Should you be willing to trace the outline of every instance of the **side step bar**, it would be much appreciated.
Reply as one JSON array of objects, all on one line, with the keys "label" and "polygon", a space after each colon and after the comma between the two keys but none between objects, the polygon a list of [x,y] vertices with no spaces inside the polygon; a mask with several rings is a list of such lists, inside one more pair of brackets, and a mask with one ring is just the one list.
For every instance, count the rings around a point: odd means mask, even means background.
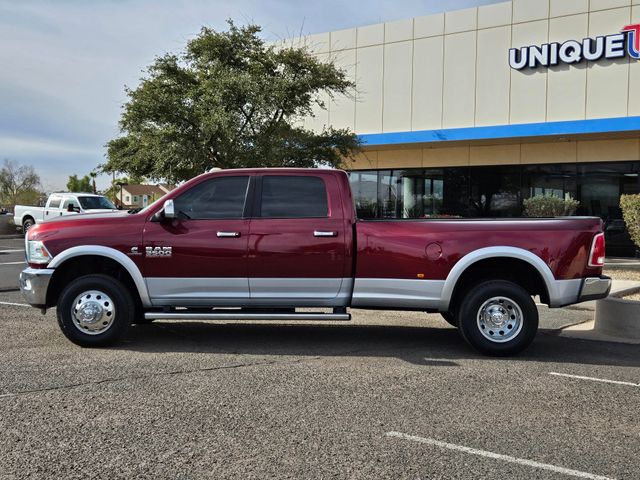
[{"label": "side step bar", "polygon": [[221,313],[187,312],[146,312],[144,316],[146,320],[159,319],[173,319],[196,320],[300,320],[319,321],[323,320],[330,321],[347,321],[351,320],[351,314],[347,313],[315,313],[311,312],[307,313],[248,313],[244,312],[232,313],[227,312]]}]

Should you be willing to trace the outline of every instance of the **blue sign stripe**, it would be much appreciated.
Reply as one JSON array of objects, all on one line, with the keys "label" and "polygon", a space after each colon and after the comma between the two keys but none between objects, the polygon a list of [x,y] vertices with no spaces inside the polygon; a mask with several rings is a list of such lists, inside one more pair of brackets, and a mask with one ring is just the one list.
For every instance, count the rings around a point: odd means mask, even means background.
[{"label": "blue sign stripe", "polygon": [[560,136],[618,132],[640,131],[640,116],[628,117],[555,122],[491,126],[400,132],[394,132],[371,134],[361,134],[359,137],[364,146],[389,145],[402,144],[484,140],[529,137]]}]

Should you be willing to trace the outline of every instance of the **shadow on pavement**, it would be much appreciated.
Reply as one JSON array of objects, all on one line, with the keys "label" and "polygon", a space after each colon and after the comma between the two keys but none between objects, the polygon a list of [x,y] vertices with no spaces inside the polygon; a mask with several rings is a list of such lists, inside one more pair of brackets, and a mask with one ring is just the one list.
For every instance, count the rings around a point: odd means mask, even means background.
[{"label": "shadow on pavement", "polygon": [[517,357],[505,358],[484,357],[473,350],[460,337],[455,329],[399,326],[336,325],[244,324],[222,324],[189,321],[185,322],[159,322],[147,325],[132,326],[124,342],[115,348],[143,352],[194,352],[199,353],[321,357],[330,356],[394,357],[415,365],[452,367],[459,366],[458,360],[472,359],[482,359],[493,362],[519,362],[526,361],[640,367],[640,348],[636,345],[589,341],[555,336],[553,331],[541,330],[532,346]]}]

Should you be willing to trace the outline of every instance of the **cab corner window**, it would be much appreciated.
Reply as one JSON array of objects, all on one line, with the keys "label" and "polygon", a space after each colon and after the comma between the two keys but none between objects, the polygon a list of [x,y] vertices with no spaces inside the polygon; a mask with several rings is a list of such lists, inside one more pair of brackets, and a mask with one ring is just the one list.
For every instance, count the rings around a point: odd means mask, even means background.
[{"label": "cab corner window", "polygon": [[175,199],[175,210],[180,218],[197,220],[214,219],[237,219],[243,217],[244,207],[248,188],[249,176],[230,176],[213,178],[205,181],[193,187]]},{"label": "cab corner window", "polygon": [[325,183],[320,177],[312,176],[287,176],[265,175],[262,180],[262,190],[260,216],[264,218],[295,218],[328,217],[328,204]]}]

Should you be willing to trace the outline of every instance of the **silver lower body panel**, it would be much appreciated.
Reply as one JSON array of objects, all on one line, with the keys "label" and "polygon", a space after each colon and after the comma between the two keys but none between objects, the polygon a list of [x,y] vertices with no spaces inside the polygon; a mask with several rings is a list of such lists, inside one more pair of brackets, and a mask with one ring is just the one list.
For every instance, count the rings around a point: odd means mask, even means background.
[{"label": "silver lower body panel", "polygon": [[343,307],[349,305],[353,286],[353,278],[204,278],[167,278],[151,277],[146,279],[152,305],[157,307],[168,306],[190,306],[235,307],[240,306],[263,307]]},{"label": "silver lower body panel", "polygon": [[407,308],[413,308],[421,310],[435,308],[439,306],[445,281],[436,280],[372,278],[359,278],[354,281],[352,307]]}]

